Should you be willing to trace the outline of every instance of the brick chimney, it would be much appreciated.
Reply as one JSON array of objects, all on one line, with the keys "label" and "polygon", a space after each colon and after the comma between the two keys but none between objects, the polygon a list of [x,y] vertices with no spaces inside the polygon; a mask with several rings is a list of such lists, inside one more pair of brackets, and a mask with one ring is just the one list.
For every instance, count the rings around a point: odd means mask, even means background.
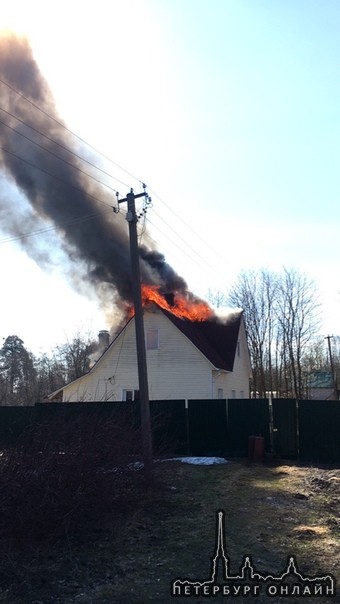
[{"label": "brick chimney", "polygon": [[98,342],[100,350],[104,351],[109,345],[110,341],[110,336],[109,331],[105,330],[101,330],[98,335]]}]

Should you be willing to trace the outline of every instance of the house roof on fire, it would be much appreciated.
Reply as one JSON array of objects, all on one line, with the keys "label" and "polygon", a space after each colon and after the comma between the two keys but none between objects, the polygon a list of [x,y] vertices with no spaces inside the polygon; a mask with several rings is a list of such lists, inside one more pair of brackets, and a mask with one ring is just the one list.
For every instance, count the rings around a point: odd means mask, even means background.
[{"label": "house roof on fire", "polygon": [[[220,318],[216,317],[203,321],[193,321],[181,318],[153,303],[153,305],[167,317],[182,334],[188,338],[192,343],[206,358],[216,369],[232,371],[235,357],[240,327],[243,310],[237,310],[230,312],[226,317]],[[92,373],[96,368],[103,357],[114,344],[130,322],[135,318],[132,316],[101,355],[91,369],[85,375]],[[48,398],[53,398],[58,392],[62,391],[66,385],[49,395]],[[73,381],[82,380],[82,376]]]},{"label": "house roof on fire", "polygon": [[242,311],[236,311],[229,314],[227,318],[223,319],[214,318],[204,321],[192,321],[180,318],[165,309],[160,309],[169,319],[196,347],[216,368],[231,371],[233,370],[234,361],[237,344],[240,325],[242,315]]}]

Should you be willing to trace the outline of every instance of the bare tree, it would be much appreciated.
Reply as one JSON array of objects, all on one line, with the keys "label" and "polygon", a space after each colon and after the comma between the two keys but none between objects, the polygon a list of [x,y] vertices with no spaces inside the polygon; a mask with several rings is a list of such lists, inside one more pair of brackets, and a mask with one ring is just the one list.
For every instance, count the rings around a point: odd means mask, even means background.
[{"label": "bare tree", "polygon": [[228,305],[228,295],[222,291],[217,289],[213,289],[209,288],[207,293],[206,298],[215,308],[220,308],[220,307]]},{"label": "bare tree", "polygon": [[319,329],[318,305],[315,286],[307,277],[297,271],[284,269],[282,273],[274,273],[266,269],[258,271],[242,272],[229,294],[229,304],[243,308],[253,375],[252,389],[255,396],[264,397],[275,392],[280,396],[302,398],[306,394],[304,373],[305,373],[304,361],[312,339]]},{"label": "bare tree", "polygon": [[50,356],[45,353],[35,361],[36,374],[35,402],[43,401],[47,395],[53,392],[64,385],[66,382],[66,371],[63,364],[53,352]]},{"label": "bare tree", "polygon": [[295,398],[302,399],[305,395],[304,360],[308,353],[309,346],[313,337],[317,334],[320,325],[319,312],[319,305],[317,301],[315,284],[304,275],[295,270],[284,270],[279,281],[276,307],[276,313],[281,341],[281,361],[283,365],[283,372],[286,394]]},{"label": "bare tree", "polygon": [[16,335],[8,336],[0,349],[0,405],[33,405],[37,402],[44,400],[48,394],[58,389],[66,383],[86,373],[90,367],[90,356],[98,348],[98,344],[93,342],[90,334],[81,335],[77,333],[75,337],[64,344],[55,348],[49,355],[45,353],[36,358],[31,352],[26,349],[22,340]]},{"label": "bare tree", "polygon": [[253,395],[262,397],[272,390],[272,353],[275,323],[276,318],[273,309],[277,292],[277,276],[266,269],[257,272],[251,271],[241,273],[228,298],[230,304],[242,308],[244,312],[245,323],[252,366],[253,376]]},{"label": "bare tree", "polygon": [[59,361],[64,368],[66,381],[69,382],[79,377],[88,371],[90,367],[90,355],[97,349],[98,344],[94,342],[90,334],[82,335],[78,332],[73,339],[56,348],[56,355]]}]

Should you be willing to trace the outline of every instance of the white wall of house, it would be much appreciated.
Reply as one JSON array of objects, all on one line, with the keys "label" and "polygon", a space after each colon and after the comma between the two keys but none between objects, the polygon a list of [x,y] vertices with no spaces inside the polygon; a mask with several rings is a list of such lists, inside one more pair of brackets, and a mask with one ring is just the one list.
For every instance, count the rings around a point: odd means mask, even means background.
[{"label": "white wall of house", "polygon": [[[234,372],[215,371],[213,366],[197,348],[175,326],[161,311],[156,308],[144,313],[144,325],[146,337],[149,390],[150,400],[164,399],[189,399],[232,398],[235,389],[235,398],[249,397],[249,363],[244,331],[241,324],[239,354],[236,354]],[[89,374],[64,387],[63,394],[63,401],[105,401],[123,400],[126,392],[138,391],[138,375],[134,320],[131,320],[110,348],[104,354]],[[148,344],[155,347],[148,350]]]},{"label": "white wall of house", "polygon": [[228,381],[228,386],[226,398],[250,398],[250,386],[251,368],[248,348],[244,323],[243,317],[242,319],[240,327],[237,350],[236,351],[233,370]]},{"label": "white wall of house", "polygon": [[213,370],[213,386],[211,398],[250,398],[250,392],[249,381],[251,373],[251,369],[245,331],[244,322],[242,317],[240,328],[237,349],[236,351],[233,370],[232,372]]}]

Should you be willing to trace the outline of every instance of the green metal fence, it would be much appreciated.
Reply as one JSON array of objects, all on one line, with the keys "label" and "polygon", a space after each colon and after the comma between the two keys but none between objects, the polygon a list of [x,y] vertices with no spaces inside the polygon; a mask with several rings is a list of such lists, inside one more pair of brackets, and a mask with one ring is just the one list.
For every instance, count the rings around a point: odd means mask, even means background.
[{"label": "green metal fence", "polygon": [[272,399],[272,446],[273,454],[286,459],[298,459],[298,402],[293,399]]},{"label": "green metal fence", "polygon": [[335,463],[340,462],[340,401],[299,401],[298,409],[299,449],[299,458],[304,461],[311,461],[325,463]]},{"label": "green metal fence", "polygon": [[188,450],[191,455],[207,455],[222,456],[226,454],[227,448],[227,419],[226,400],[192,400],[188,401]]},{"label": "green metal fence", "polygon": [[262,436],[264,439],[264,448],[267,453],[271,450],[269,404],[267,399],[228,399],[228,434],[227,438],[228,446],[228,454],[242,457],[248,455],[248,442],[250,436]]},{"label": "green metal fence", "polygon": [[[214,400],[182,400],[150,401],[150,410],[154,448],[156,453],[188,454],[195,455],[248,456],[249,436],[260,436],[264,438],[264,452],[279,458],[324,463],[340,463],[340,401],[297,401],[290,399],[273,399],[271,403],[266,399],[240,399]],[[118,421],[129,421],[135,428],[140,429],[140,411],[138,401],[132,402],[66,403],[40,403],[33,407],[0,407],[0,447],[11,446],[36,425],[46,425],[49,429],[49,434],[62,440],[63,427],[73,421],[74,429],[78,434],[82,429],[82,422],[110,417]],[[72,431],[68,430],[68,435],[72,435]]]}]

